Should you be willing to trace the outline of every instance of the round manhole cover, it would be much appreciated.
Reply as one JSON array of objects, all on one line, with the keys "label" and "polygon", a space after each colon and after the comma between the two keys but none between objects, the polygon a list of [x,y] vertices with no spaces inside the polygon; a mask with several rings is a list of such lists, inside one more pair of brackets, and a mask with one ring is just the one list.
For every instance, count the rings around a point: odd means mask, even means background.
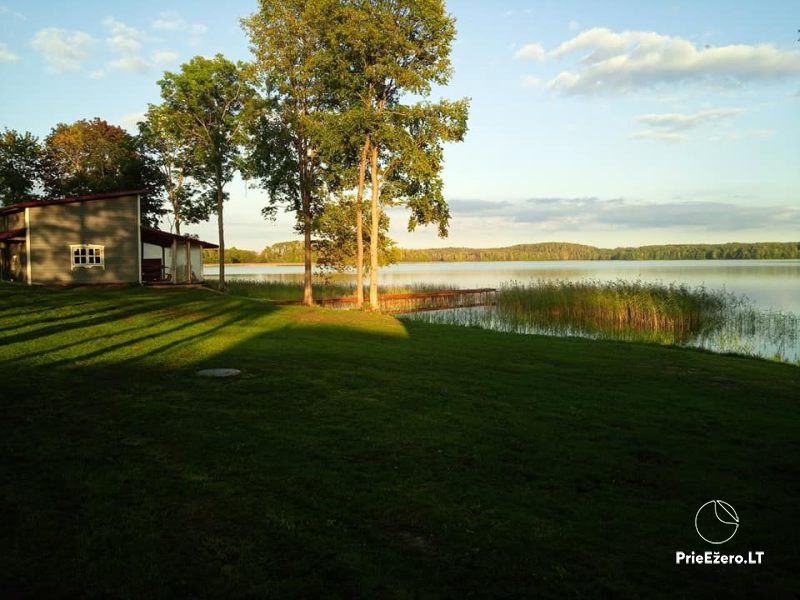
[{"label": "round manhole cover", "polygon": [[196,375],[203,377],[223,378],[228,377],[233,377],[238,375],[242,372],[238,369],[226,368],[214,368],[210,369],[205,369],[197,371]]}]

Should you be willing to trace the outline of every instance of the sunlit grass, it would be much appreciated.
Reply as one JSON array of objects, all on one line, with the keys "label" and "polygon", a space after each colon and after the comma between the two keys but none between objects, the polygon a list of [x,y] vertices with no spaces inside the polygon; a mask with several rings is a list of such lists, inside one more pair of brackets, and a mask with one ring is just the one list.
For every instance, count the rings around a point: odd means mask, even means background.
[{"label": "sunlit grass", "polygon": [[[278,281],[255,279],[243,279],[237,278],[227,280],[227,293],[233,296],[255,298],[279,302],[289,302],[301,300],[303,295],[303,285],[301,281]],[[313,291],[315,300],[355,296],[356,288],[354,283],[339,282],[332,280],[320,279],[314,283]],[[444,289],[453,289],[453,287],[427,284],[414,284],[399,286],[379,286],[379,294],[393,294],[414,293],[428,291],[440,291]],[[205,283],[213,289],[218,289],[218,280],[209,280]],[[369,292],[365,286],[365,298]]]}]

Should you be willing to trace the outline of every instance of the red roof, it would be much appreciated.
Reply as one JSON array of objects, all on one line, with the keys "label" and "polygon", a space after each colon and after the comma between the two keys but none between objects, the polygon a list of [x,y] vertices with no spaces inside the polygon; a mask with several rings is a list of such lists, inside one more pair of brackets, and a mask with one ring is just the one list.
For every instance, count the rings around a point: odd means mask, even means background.
[{"label": "red roof", "polygon": [[20,229],[11,230],[0,232],[0,241],[2,241],[13,238],[18,237],[24,237],[26,233],[25,227]]},{"label": "red roof", "polygon": [[97,194],[93,194],[51,199],[31,200],[10,205],[0,209],[0,215],[9,214],[22,211],[26,208],[51,205],[75,203],[80,202],[137,195],[146,193],[147,190],[133,190],[129,191],[112,192]]},{"label": "red roof", "polygon": [[144,226],[141,226],[141,238],[142,242],[149,243],[165,247],[172,245],[173,240],[184,242],[190,242],[199,245],[204,248],[218,248],[218,245],[200,240],[192,237],[179,235]]}]

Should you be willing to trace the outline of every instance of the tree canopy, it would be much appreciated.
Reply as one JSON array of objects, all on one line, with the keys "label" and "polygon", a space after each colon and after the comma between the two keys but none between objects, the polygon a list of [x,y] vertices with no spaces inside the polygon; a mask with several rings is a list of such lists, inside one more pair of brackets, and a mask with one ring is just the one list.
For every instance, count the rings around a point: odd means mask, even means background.
[{"label": "tree canopy", "polygon": [[5,129],[0,136],[0,206],[16,203],[33,197],[41,176],[41,162],[42,152],[38,139],[29,132],[19,133],[13,130]]},{"label": "tree canopy", "polygon": [[89,120],[80,120],[70,124],[59,123],[44,140],[41,176],[45,194],[49,196],[65,196],[133,190],[146,190],[142,195],[142,218],[145,223],[155,224],[162,213],[160,192],[164,182],[157,168],[142,150],[137,139],[120,127],[111,124],[100,118]]},{"label": "tree canopy", "polygon": [[199,197],[198,187],[191,179],[193,152],[182,138],[178,123],[171,112],[163,105],[154,105],[150,104],[143,122],[138,123],[141,146],[161,174],[165,196],[170,210],[167,216],[175,232],[180,235],[183,223],[194,224],[207,220],[209,216],[210,206]]},{"label": "tree canopy", "polygon": [[182,65],[179,73],[165,72],[163,79],[159,81],[165,114],[181,143],[191,155],[187,163],[190,167],[190,174],[201,187],[205,199],[215,210],[218,223],[219,242],[220,286],[225,287],[225,252],[223,206],[227,196],[224,188],[232,179],[240,164],[250,111],[256,96],[252,83],[252,70],[243,62],[234,63],[218,53],[214,58],[197,57]]},{"label": "tree canopy", "polygon": [[257,178],[268,193],[269,203],[262,212],[267,217],[273,217],[278,204],[282,203],[297,214],[297,228],[304,238],[304,304],[313,304],[312,279],[312,237],[315,219],[322,211],[326,190],[318,137],[326,121],[325,114],[336,107],[336,98],[332,88],[331,67],[334,63],[334,55],[325,44],[325,35],[335,3],[328,0],[260,0],[258,12],[242,20],[242,25],[248,34],[268,108],[253,125],[250,174]]}]

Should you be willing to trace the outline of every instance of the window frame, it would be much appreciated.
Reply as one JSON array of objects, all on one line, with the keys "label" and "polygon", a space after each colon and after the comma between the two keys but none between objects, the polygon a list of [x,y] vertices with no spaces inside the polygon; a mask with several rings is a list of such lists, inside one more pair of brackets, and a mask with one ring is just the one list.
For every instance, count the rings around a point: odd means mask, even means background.
[{"label": "window frame", "polygon": [[[93,268],[98,267],[105,271],[105,245],[97,244],[70,244],[70,258],[71,270],[82,268]],[[83,262],[75,260],[80,258],[84,259]]]}]

